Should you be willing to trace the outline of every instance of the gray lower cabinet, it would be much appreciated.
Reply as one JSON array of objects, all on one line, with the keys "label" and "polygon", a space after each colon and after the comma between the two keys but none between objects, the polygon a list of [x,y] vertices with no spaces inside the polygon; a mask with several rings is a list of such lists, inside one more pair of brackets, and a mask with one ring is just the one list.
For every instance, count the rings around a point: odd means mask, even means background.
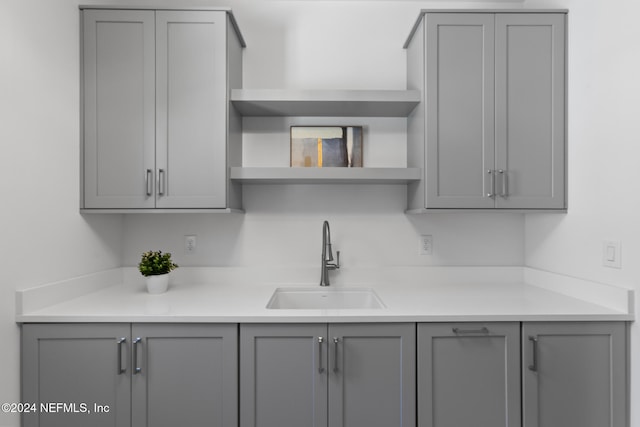
[{"label": "gray lower cabinet", "polygon": [[565,209],[566,94],[565,13],[540,13],[448,12],[428,11],[422,15],[406,45],[408,65],[408,89],[423,91],[423,101],[408,118],[408,167],[424,168],[424,180],[409,185],[409,209]]},{"label": "gray lower cabinet", "polygon": [[241,197],[227,179],[227,166],[240,165],[241,149],[232,147],[241,142],[241,118],[229,105],[228,90],[241,87],[241,58],[243,42],[231,22],[230,14],[223,10],[122,10],[85,7],[82,11],[83,177],[83,209],[211,209],[239,207]]},{"label": "gray lower cabinet", "polygon": [[[24,324],[22,328],[22,402],[35,403],[37,411],[23,414],[23,427],[30,427],[138,426],[173,427],[179,425],[229,427],[237,426],[237,395],[238,391],[237,370],[237,325],[95,324]],[[73,406],[52,408],[54,412],[43,412],[41,404],[60,403]]]},{"label": "gray lower cabinet", "polygon": [[132,328],[133,350],[132,374],[132,426],[167,427],[184,426],[235,427],[238,421],[238,378],[237,324],[171,325],[145,324],[140,325],[134,324]]},{"label": "gray lower cabinet", "polygon": [[327,427],[415,427],[415,324],[243,324],[240,330],[240,383],[241,427]]},{"label": "gray lower cabinet", "polygon": [[488,323],[241,324],[239,332],[237,324],[22,324],[22,403],[29,405],[22,415],[23,427],[131,427],[173,427],[177,425],[217,427],[438,427],[546,427],[569,426],[592,427],[625,427],[628,423],[627,381],[628,359],[627,326],[624,322],[502,322]]},{"label": "gray lower cabinet", "polygon": [[520,323],[505,323],[469,323],[465,324],[431,323],[418,324],[418,413],[419,427],[519,427],[520,420]]},{"label": "gray lower cabinet", "polygon": [[572,323],[568,322],[540,323],[526,322],[522,326],[523,366],[523,427],[546,427],[569,426],[592,427],[623,427],[628,425],[627,390],[627,337],[626,324],[622,322],[588,322]]},{"label": "gray lower cabinet", "polygon": [[[22,427],[82,427],[90,425],[94,427],[123,427],[131,425],[131,389],[130,362],[127,356],[130,346],[130,324],[24,324],[22,328],[22,350],[21,371],[22,379],[21,402],[36,406],[22,414]],[[77,413],[74,406],[66,410],[54,406],[48,414],[41,405],[58,403],[79,405],[87,404],[92,413]],[[96,413],[94,403],[109,408],[108,412]],[[119,344],[121,338],[127,339]]]}]

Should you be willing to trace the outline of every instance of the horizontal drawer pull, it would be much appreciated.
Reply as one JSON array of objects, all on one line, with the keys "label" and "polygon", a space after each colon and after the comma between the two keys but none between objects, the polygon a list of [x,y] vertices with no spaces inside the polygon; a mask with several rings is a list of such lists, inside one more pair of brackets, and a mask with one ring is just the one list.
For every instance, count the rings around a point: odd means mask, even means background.
[{"label": "horizontal drawer pull", "polygon": [[489,333],[489,332],[488,328],[484,327],[477,329],[462,329],[455,327],[453,328],[452,329],[453,333],[458,334],[483,334],[485,335]]}]

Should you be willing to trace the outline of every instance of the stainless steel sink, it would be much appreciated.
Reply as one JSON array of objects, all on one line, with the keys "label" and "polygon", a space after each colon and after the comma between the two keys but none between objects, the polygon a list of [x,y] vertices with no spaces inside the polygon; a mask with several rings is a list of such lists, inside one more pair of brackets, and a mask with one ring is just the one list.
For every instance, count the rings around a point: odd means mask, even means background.
[{"label": "stainless steel sink", "polygon": [[384,304],[372,289],[366,288],[318,288],[277,288],[265,308],[271,309],[380,309],[385,308]]}]

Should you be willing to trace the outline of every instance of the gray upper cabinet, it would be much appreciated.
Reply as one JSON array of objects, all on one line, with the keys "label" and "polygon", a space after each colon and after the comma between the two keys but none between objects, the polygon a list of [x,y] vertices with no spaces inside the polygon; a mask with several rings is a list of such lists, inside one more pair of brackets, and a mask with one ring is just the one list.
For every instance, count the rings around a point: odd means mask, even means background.
[{"label": "gray upper cabinet", "polygon": [[144,11],[85,10],[83,14],[82,42],[83,46],[83,88],[84,208],[155,208],[155,199],[153,195],[153,176],[155,169],[155,35],[154,12]]},{"label": "gray upper cabinet", "polygon": [[229,103],[230,88],[241,88],[241,51],[244,44],[228,10],[131,10],[87,9],[82,11],[83,141],[83,208],[91,209],[227,209],[240,207],[240,187],[228,181],[228,166],[239,166],[241,161],[241,119]]},{"label": "gray upper cabinet", "polygon": [[473,427],[480,426],[503,427],[518,427],[520,423],[520,323],[449,324],[445,323],[418,324],[418,411],[419,427]]},{"label": "gray upper cabinet", "polygon": [[522,335],[523,355],[523,427],[545,427],[568,426],[593,427],[623,427],[628,425],[627,390],[627,356],[626,325],[621,322],[592,323],[586,322],[578,323],[558,322],[554,323],[523,323]]},{"label": "gray upper cabinet", "polygon": [[240,365],[241,397],[241,427],[327,427],[367,426],[372,427],[415,427],[415,324],[370,324],[253,325],[241,325],[241,361]]},{"label": "gray upper cabinet", "polygon": [[565,13],[461,13],[428,11],[418,21],[406,45],[408,64],[408,88],[423,92],[423,101],[408,118],[408,166],[424,168],[424,181],[409,184],[409,212],[433,209],[565,209],[566,130]]}]

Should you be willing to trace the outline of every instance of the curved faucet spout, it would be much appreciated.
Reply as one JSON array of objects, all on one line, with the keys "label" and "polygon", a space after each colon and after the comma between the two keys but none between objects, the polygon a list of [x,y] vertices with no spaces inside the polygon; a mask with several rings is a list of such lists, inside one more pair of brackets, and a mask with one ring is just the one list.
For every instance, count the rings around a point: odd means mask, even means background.
[{"label": "curved faucet spout", "polygon": [[329,222],[325,220],[323,224],[322,237],[321,271],[320,286],[330,286],[329,274],[329,270],[334,270],[340,268],[339,256],[341,252],[337,251],[337,263],[330,263],[334,260],[333,256],[331,243]]}]

